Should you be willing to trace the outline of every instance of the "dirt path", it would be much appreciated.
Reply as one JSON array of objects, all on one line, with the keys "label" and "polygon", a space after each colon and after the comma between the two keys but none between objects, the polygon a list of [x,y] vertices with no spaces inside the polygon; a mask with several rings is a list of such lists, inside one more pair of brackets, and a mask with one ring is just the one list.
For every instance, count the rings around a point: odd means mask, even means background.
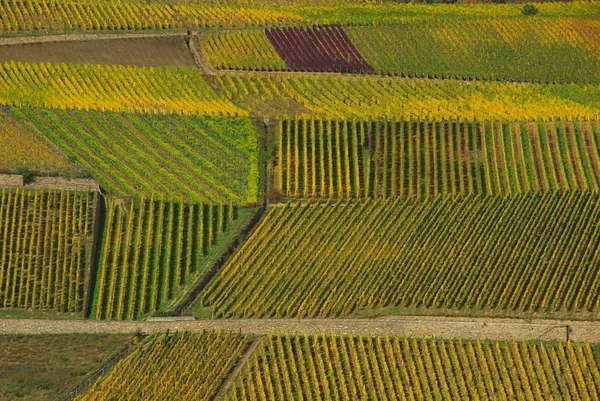
[{"label": "dirt path", "polygon": [[92,40],[115,39],[144,38],[157,37],[184,36],[186,32],[166,32],[164,33],[131,33],[97,34],[68,34],[52,35],[36,36],[10,37],[0,38],[0,46],[13,45],[18,45],[40,43],[58,42],[67,41],[79,41]]},{"label": "dirt path", "polygon": [[39,334],[62,333],[132,333],[139,330],[148,333],[163,332],[167,330],[239,330],[253,334],[266,334],[277,331],[302,332],[349,333],[371,335],[382,335],[386,333],[399,336],[406,336],[506,340],[566,340],[568,327],[571,340],[600,343],[600,322],[549,320],[530,320],[482,318],[406,316],[369,319],[251,319],[156,321],[107,321],[12,319],[0,319],[0,334]]},{"label": "dirt path", "polygon": [[235,367],[227,377],[223,384],[215,395],[212,399],[216,401],[225,399],[225,397],[229,392],[229,390],[235,380],[245,367],[248,361],[254,354],[257,349],[258,349],[262,342],[262,338],[256,338],[252,343],[246,350],[243,355],[236,363]]}]

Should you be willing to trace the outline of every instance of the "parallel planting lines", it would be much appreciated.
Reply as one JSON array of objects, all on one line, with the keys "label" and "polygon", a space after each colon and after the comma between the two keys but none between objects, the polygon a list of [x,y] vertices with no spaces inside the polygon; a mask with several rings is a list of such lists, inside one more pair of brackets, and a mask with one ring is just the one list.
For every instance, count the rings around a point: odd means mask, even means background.
[{"label": "parallel planting lines", "polygon": [[323,400],[456,400],[463,399],[532,400],[565,399],[598,400],[600,392],[600,375],[592,348],[588,343],[562,343],[490,342],[409,338],[358,336],[294,335],[269,335],[263,339],[262,350],[257,352],[234,384],[227,400],[261,399],[270,401],[300,399]]},{"label": "parallel planting lines", "polygon": [[110,197],[106,202],[106,218],[100,246],[96,282],[96,293],[92,305],[91,317],[98,319],[136,319],[148,313],[163,309],[188,285],[198,280],[206,264],[205,257],[232,224],[237,212],[232,207],[159,201],[153,199],[124,202]]},{"label": "parallel planting lines", "polygon": [[81,311],[83,306],[85,269],[88,264],[91,241],[94,207],[92,194],[67,191],[14,191],[2,190],[0,194],[0,307],[16,307],[36,309],[47,309],[63,312],[74,312]]},{"label": "parallel planting lines", "polygon": [[339,200],[271,208],[248,241],[238,252],[202,296],[204,306],[209,305],[217,317],[322,317],[347,316],[358,311],[394,307],[400,310],[439,310],[474,311],[485,314],[495,312],[510,316],[534,313],[551,316],[574,314],[582,317],[595,315],[600,309],[600,298],[596,290],[600,284],[600,195],[587,192],[519,195],[501,198],[476,196],[458,197],[439,196],[430,200]]},{"label": "parallel planting lines", "polygon": [[428,122],[344,120],[286,120],[280,121],[276,186],[287,197],[428,197],[446,194],[504,195],[552,191],[585,190],[599,191],[600,187],[600,124],[598,120],[539,121]]},{"label": "parallel planting lines", "polygon": [[190,202],[241,204],[257,202],[258,193],[258,133],[251,119],[241,117],[228,119],[219,117],[144,114],[34,108],[10,108],[12,114],[61,148],[88,171],[96,176],[102,187],[114,196],[154,196],[169,199],[183,199]]}]

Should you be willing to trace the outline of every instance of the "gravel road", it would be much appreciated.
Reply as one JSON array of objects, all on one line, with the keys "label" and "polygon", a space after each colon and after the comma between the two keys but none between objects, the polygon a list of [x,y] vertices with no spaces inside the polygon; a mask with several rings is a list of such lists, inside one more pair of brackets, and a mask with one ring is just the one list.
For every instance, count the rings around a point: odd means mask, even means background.
[{"label": "gravel road", "polygon": [[565,340],[569,328],[569,338],[576,341],[587,341],[600,343],[600,322],[591,322],[552,320],[531,320],[479,318],[407,316],[368,319],[249,319],[205,320],[114,321],[58,320],[26,319],[0,319],[0,334],[96,333],[132,333],[138,330],[149,333],[163,332],[167,330],[239,330],[253,334],[265,334],[276,331],[303,332],[348,333],[370,335],[381,335],[387,333],[392,335],[405,336],[506,340]]}]

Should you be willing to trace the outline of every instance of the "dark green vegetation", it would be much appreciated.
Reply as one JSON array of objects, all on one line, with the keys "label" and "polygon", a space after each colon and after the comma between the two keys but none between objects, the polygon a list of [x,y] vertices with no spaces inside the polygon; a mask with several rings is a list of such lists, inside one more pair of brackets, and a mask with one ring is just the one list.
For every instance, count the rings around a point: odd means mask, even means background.
[{"label": "dark green vegetation", "polygon": [[107,357],[118,349],[129,340],[130,335],[98,335],[79,334],[75,335],[0,335],[0,393],[0,401],[51,401],[64,390],[74,384],[86,374],[100,364]]},{"label": "dark green vegetation", "polygon": [[247,118],[229,118],[198,116],[186,116],[175,114],[161,115],[72,110],[25,108],[11,108],[11,114],[25,122],[39,134],[54,143],[100,182],[101,186],[113,196],[135,196],[143,194],[148,198],[152,196],[196,202],[235,204],[256,203],[259,194],[258,149],[258,134],[253,121]]},{"label": "dark green vegetation", "polygon": [[229,235],[238,235],[237,228],[248,219],[251,209],[226,206],[213,206],[201,204],[190,204],[151,199],[133,201],[108,198],[105,203],[105,217],[98,257],[94,299],[92,305],[90,317],[100,319],[135,319],[155,311],[169,309],[199,280],[208,265],[223,249]]}]

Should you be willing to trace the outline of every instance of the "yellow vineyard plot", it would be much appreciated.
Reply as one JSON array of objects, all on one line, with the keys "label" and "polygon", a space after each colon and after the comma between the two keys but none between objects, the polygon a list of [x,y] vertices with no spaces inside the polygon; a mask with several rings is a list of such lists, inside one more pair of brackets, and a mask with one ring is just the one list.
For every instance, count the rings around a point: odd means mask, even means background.
[{"label": "yellow vineyard plot", "polygon": [[214,92],[197,71],[181,68],[146,68],[118,66],[44,63],[37,64],[15,63],[11,62],[0,66],[0,104],[9,105],[27,105],[69,109],[73,108],[156,113],[166,113],[177,112],[187,114],[226,115],[246,115],[248,114]]}]

